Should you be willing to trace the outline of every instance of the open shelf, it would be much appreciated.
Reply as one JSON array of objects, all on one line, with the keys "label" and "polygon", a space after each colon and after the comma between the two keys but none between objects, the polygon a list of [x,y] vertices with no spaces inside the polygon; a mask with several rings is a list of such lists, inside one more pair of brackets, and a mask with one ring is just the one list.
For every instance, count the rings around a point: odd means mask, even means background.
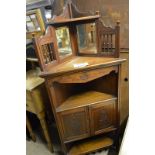
[{"label": "open shelf", "polygon": [[70,97],[58,107],[57,107],[56,111],[59,112],[66,110],[68,110],[81,107],[94,104],[102,102],[109,100],[117,99],[116,98],[116,97],[112,95],[108,94],[95,91],[89,91],[81,93],[80,93],[72,96]]},{"label": "open shelf", "polygon": [[89,16],[77,18],[69,18],[71,19],[65,18],[67,19],[63,18],[63,20],[61,17],[61,20],[57,19],[55,21],[47,23],[49,24],[47,25],[58,25],[70,23],[78,23],[79,24],[81,22],[85,22],[83,21],[88,22],[90,22],[95,20],[99,18],[101,16],[99,15],[95,15],[93,16]]},{"label": "open shelf", "polygon": [[[47,71],[42,72],[40,75],[43,77],[48,76],[52,76],[50,75],[54,76],[67,73],[72,72],[83,71],[87,71],[87,70],[95,68],[95,69],[103,67],[112,66],[120,63],[121,62],[125,61],[125,59],[115,58],[110,58],[106,57],[108,58],[98,57],[92,57],[88,56],[90,57],[84,56],[85,57],[80,56],[76,56],[74,57],[69,61],[67,61],[52,68]],[[83,67],[79,67],[75,68],[74,65],[75,64],[81,64],[84,63],[88,63],[88,65]]]},{"label": "open shelf", "polygon": [[27,57],[26,60],[29,61],[34,62],[38,62],[38,58]]},{"label": "open shelf", "polygon": [[30,70],[26,72],[26,90],[29,90],[30,91],[39,85],[43,84],[45,80],[43,78],[39,77],[40,69],[32,69],[34,70]]},{"label": "open shelf", "polygon": [[90,153],[101,149],[106,148],[112,145],[113,145],[113,140],[111,138],[105,137],[99,136],[101,137],[99,137],[95,139],[84,140],[81,142],[77,144],[73,145],[68,154],[69,155],[80,155]]}]

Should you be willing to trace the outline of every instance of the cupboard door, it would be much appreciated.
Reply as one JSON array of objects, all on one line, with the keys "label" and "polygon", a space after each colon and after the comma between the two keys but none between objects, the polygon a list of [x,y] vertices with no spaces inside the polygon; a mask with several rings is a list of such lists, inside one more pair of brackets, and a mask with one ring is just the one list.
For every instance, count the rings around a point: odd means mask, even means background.
[{"label": "cupboard door", "polygon": [[91,133],[92,135],[96,135],[101,133],[110,131],[115,130],[116,118],[116,100],[112,100],[108,101],[96,104],[90,107],[90,112],[91,128]]},{"label": "cupboard door", "polygon": [[121,92],[120,108],[120,125],[126,120],[129,114],[129,53],[127,52],[121,52],[120,55],[121,58],[125,58],[126,60],[123,64],[122,62],[122,67],[121,71],[122,69],[121,76],[121,90],[122,94]]},{"label": "cupboard door", "polygon": [[72,141],[84,138],[89,136],[89,129],[88,112],[87,108],[77,108],[79,109],[75,109],[62,112],[59,113],[58,116],[60,120],[60,124],[62,129],[61,128],[62,135],[65,141]]}]

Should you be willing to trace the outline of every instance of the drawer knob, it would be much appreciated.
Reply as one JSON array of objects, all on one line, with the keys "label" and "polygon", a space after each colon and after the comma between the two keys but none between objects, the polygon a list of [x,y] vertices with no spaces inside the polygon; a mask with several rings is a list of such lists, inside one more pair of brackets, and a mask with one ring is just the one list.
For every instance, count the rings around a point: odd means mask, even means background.
[{"label": "drawer knob", "polygon": [[127,82],[128,80],[127,76],[125,79],[124,77],[124,81]]}]

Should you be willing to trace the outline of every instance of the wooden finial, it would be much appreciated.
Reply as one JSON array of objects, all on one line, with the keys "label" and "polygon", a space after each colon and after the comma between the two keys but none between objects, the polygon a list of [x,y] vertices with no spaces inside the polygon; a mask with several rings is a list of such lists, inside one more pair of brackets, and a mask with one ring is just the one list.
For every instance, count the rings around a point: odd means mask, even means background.
[{"label": "wooden finial", "polygon": [[73,17],[72,10],[72,6],[71,5],[72,1],[69,0],[67,5],[69,14],[69,18],[72,18]]},{"label": "wooden finial", "polygon": [[118,19],[116,23],[117,25],[118,27],[120,25],[120,21]]},{"label": "wooden finial", "polygon": [[32,33],[32,38],[35,38],[35,33]]},{"label": "wooden finial", "polygon": [[100,15],[100,11],[96,11],[95,15],[96,13],[96,15]]}]

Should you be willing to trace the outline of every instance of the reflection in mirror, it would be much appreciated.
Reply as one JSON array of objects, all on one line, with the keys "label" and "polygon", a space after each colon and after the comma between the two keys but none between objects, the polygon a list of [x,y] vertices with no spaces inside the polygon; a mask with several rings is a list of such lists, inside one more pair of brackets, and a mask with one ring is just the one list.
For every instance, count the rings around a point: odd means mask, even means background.
[{"label": "reflection in mirror", "polygon": [[40,31],[40,27],[38,22],[37,19],[36,14],[34,14],[26,16],[26,28],[27,32]]},{"label": "reflection in mirror", "polygon": [[27,21],[26,26],[28,32],[32,32],[35,31],[35,26],[34,28],[33,22],[28,22]]},{"label": "reflection in mirror", "polygon": [[91,54],[89,53],[93,54],[97,53],[96,44],[96,28],[95,23],[89,23],[87,24],[83,24],[77,25],[78,41],[79,52],[82,53]]},{"label": "reflection in mirror", "polygon": [[52,16],[51,18],[52,12],[52,10],[50,9],[45,9],[45,14],[46,22],[48,22],[52,21]]},{"label": "reflection in mirror", "polygon": [[56,32],[57,41],[58,47],[58,51],[61,59],[62,58],[63,58],[72,54],[72,52],[70,40],[69,31],[67,27],[61,27],[57,29]]}]

